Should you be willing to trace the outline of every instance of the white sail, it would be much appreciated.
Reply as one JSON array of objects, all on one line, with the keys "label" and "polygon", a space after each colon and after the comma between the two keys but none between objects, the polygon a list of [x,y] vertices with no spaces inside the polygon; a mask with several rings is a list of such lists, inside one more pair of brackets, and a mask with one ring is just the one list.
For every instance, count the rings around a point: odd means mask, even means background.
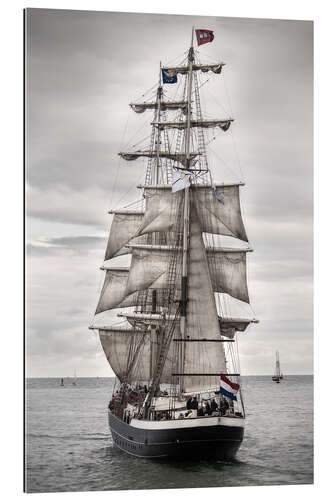
[{"label": "white sail", "polygon": [[181,198],[179,194],[178,195],[171,192],[171,189],[157,188],[150,187],[145,190],[146,210],[140,226],[136,235],[141,235],[154,232],[164,232],[174,230],[177,224],[177,218],[180,208]]},{"label": "white sail", "polygon": [[280,369],[279,352],[277,350],[276,353],[276,365],[275,376],[279,378],[280,378],[281,374]]},{"label": "white sail", "polygon": [[[188,298],[186,322],[186,336],[191,339],[204,339],[221,340],[220,330],[206,253],[198,218],[195,208],[192,203],[191,212],[190,237],[189,241]],[[185,356],[184,373],[225,373],[226,369],[225,357],[222,342],[185,342]],[[194,393],[219,388],[219,377],[196,376],[188,377],[184,376],[184,392]]]},{"label": "white sail", "polygon": [[137,302],[137,294],[131,294],[130,296],[126,297],[125,293],[129,271],[129,268],[111,268],[106,270],[104,282],[95,314],[116,308],[123,307],[128,307],[135,306]]},{"label": "white sail", "polygon": [[195,197],[198,215],[200,220],[201,227],[203,232],[228,236],[232,236],[247,242],[248,241],[241,214],[239,194],[239,186],[241,183],[226,185],[216,184],[216,194],[223,202],[219,201],[213,193],[211,188],[197,188]]},{"label": "white sail", "polygon": [[246,252],[251,249],[228,249],[220,248],[212,249],[206,248],[210,274],[214,292],[226,293],[237,299],[245,302],[249,302],[246,272]]},{"label": "white sail", "polygon": [[[192,186],[190,191],[195,191],[195,203],[202,231],[208,233],[234,237],[247,242],[248,241],[241,213],[239,194],[239,187],[243,183],[234,183],[230,184],[216,184],[215,188],[218,196],[222,199],[221,203],[212,192],[212,186],[198,185]],[[169,231],[175,229],[177,220],[177,215],[180,205],[180,198],[175,198],[176,194],[171,192],[171,185],[158,185],[156,186],[147,186],[145,190],[145,195],[147,200],[147,207],[137,234],[144,234],[156,231]]]},{"label": "white sail", "polygon": [[[137,381],[148,381],[151,375],[150,371],[151,349],[156,349],[156,346],[151,344],[150,334],[150,330],[137,330],[130,328],[105,327],[99,330],[100,340],[105,354],[112,369],[120,380],[123,381],[127,375],[129,367],[132,363],[129,379]],[[166,359],[161,379],[161,383],[171,383],[172,373],[174,370],[172,358],[170,354]],[[138,355],[135,357],[135,349],[138,349]],[[130,352],[133,352],[132,358],[128,356]]]},{"label": "white sail", "polygon": [[168,288],[168,268],[172,254],[173,248],[168,246],[148,245],[131,245],[132,251],[132,260],[127,283],[126,292],[126,296],[140,290]]},{"label": "white sail", "polygon": [[133,372],[136,380],[149,380],[149,362],[150,358],[149,351],[149,336],[147,333],[128,328],[110,328],[108,330],[104,329],[99,330],[99,334],[101,343],[109,364],[116,375],[123,382],[127,374],[129,364],[131,361],[129,358],[129,353],[132,347],[142,342],[140,353],[133,369]]},{"label": "white sail", "polygon": [[117,256],[130,253],[130,249],[125,247],[126,244],[130,242],[136,233],[143,217],[143,212],[125,211],[113,211],[113,219],[110,230],[105,256],[105,261]]}]

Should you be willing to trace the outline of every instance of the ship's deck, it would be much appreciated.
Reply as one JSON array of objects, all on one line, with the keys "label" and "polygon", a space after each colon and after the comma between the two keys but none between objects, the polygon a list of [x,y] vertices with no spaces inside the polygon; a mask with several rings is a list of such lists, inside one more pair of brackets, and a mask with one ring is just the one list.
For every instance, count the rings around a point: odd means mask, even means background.
[{"label": "ship's deck", "polygon": [[157,420],[148,420],[132,418],[130,422],[130,426],[142,429],[158,430],[165,429],[183,428],[220,426],[235,427],[244,427],[245,423],[245,419],[243,417],[227,416],[206,416],[204,417],[198,417],[183,419]]}]

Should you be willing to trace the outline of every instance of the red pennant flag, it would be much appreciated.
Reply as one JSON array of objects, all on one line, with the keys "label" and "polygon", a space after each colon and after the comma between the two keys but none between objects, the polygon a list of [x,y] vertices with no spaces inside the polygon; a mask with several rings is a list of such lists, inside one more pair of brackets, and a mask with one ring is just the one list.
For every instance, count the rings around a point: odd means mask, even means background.
[{"label": "red pennant flag", "polygon": [[213,41],[214,37],[213,31],[204,29],[197,29],[196,32],[197,41],[198,45],[199,46],[206,43],[211,42]]}]

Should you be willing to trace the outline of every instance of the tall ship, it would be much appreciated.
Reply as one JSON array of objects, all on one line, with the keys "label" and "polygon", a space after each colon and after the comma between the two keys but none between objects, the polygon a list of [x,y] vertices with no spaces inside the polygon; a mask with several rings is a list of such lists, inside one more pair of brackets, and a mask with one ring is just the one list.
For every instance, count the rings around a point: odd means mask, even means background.
[{"label": "tall ship", "polygon": [[276,351],[276,355],[275,370],[275,374],[272,376],[272,380],[277,383],[279,383],[283,378],[283,374],[282,374],[280,366],[279,353],[280,352]]},{"label": "tall ship", "polygon": [[[153,97],[129,104],[135,113],[152,113],[150,138],[147,148],[123,151],[118,154],[128,162],[142,157],[146,163],[145,182],[137,187],[141,194],[138,200],[123,208],[110,210],[113,217],[102,270],[105,276],[93,323],[90,328],[97,331],[107,359],[117,378],[108,408],[108,419],[114,445],[131,455],[148,458],[234,458],[242,442],[245,423],[245,412],[240,375],[237,335],[246,331],[250,324],[257,322],[250,307],[246,271],[246,254],[251,251],[241,215],[240,190],[245,182],[214,182],[206,149],[208,132],[227,134],[234,119],[230,116],[211,118],[203,116],[200,96],[203,76],[223,75],[224,62],[201,62],[198,47],[214,40],[213,30],[192,29],[191,46],[177,65],[161,65]],[[127,256],[127,265],[118,265],[123,256]],[[102,322],[106,312],[110,315],[108,324]],[[176,93],[170,99],[168,91],[176,89]],[[194,50],[194,37],[198,44]]]}]

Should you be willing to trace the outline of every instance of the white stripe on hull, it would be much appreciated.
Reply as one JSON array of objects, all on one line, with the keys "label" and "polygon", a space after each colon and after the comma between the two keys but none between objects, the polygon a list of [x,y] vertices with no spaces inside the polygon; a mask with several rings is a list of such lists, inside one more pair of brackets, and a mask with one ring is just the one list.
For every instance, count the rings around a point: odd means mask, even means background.
[{"label": "white stripe on hull", "polygon": [[236,417],[229,417],[220,416],[216,417],[208,417],[176,420],[154,421],[132,419],[129,425],[141,429],[153,430],[190,428],[193,427],[224,426],[235,427],[245,427],[245,419]]}]

